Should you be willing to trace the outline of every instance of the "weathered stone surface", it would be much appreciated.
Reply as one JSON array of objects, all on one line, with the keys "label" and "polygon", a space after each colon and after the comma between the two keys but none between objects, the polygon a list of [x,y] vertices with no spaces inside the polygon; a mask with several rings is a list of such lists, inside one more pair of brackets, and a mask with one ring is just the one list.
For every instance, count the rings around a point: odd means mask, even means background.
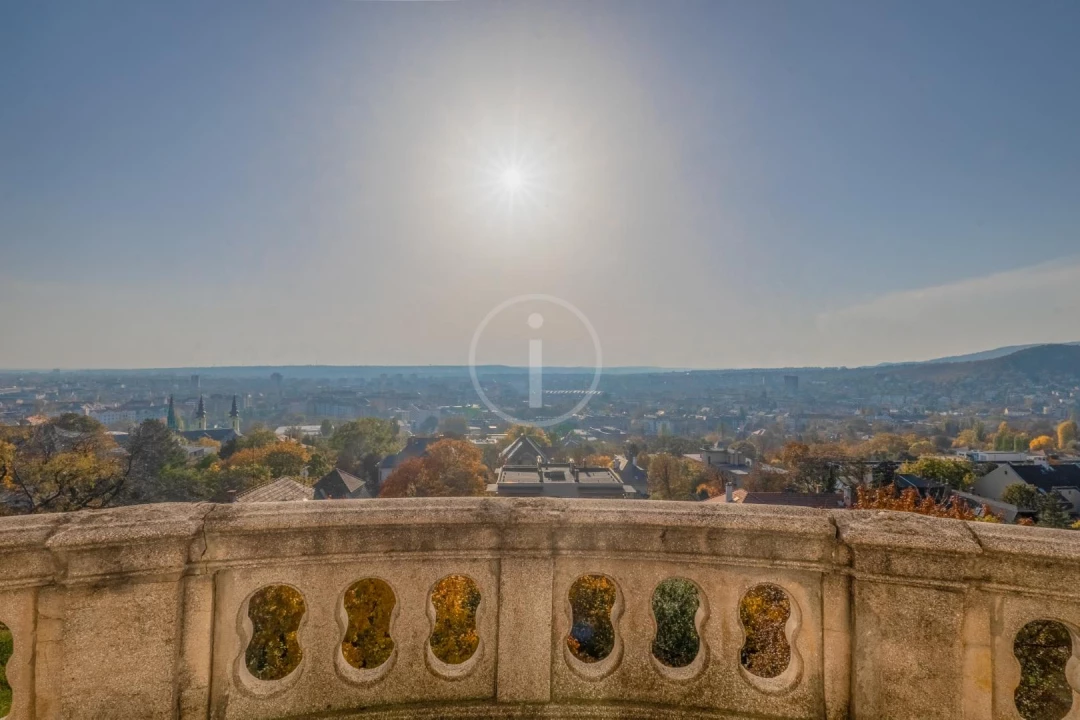
[{"label": "weathered stone surface", "polygon": [[[205,718],[256,720],[284,717],[729,718],[1016,718],[1011,699],[1019,677],[1011,643],[1027,621],[1048,617],[1080,629],[1080,533],[949,521],[907,514],[662,502],[451,498],[235,505],[173,504],[0,520],[0,620],[13,630],[16,650],[8,669],[15,692],[15,717],[42,720],[77,718]],[[281,681],[258,681],[246,672],[247,601],[260,587],[286,583],[301,593],[306,607],[298,634],[304,660]],[[352,582],[377,577],[393,588],[396,604],[389,628],[396,649],[383,667],[362,673],[343,669],[340,646],[347,626],[342,597]],[[787,671],[770,680],[752,676],[740,664],[745,635],[737,608],[748,590],[763,582],[783,588],[792,607],[783,635],[793,650]],[[438,580],[452,574],[466,574],[482,592],[476,623],[480,649],[462,666],[443,666],[427,648],[434,616],[429,594]],[[613,659],[586,668],[565,649],[570,626],[569,587],[582,574],[605,574],[617,584]],[[700,589],[699,660],[676,672],[651,656],[656,627],[650,601],[658,584],[673,577],[688,579]],[[1072,666],[1080,668],[1080,641]]]}]

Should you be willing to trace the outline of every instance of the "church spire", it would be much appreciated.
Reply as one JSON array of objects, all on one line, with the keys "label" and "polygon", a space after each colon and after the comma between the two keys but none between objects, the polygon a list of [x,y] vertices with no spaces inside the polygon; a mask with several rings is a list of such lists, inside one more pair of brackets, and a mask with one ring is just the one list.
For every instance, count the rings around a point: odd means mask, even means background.
[{"label": "church spire", "polygon": [[174,398],[170,394],[168,402],[167,425],[168,429],[175,431],[179,430],[174,405]]},{"label": "church spire", "polygon": [[196,414],[196,418],[199,425],[199,429],[203,430],[207,430],[206,413],[202,394],[200,395]]},{"label": "church spire", "polygon": [[237,406],[237,396],[233,394],[232,405],[229,415],[231,420],[232,429],[238,436],[240,432],[240,418]]}]

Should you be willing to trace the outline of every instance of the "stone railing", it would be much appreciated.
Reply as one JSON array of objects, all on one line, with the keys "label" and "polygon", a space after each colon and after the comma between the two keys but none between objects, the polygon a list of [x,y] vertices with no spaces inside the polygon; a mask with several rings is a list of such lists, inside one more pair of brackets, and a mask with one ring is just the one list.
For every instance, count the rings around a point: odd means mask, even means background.
[{"label": "stone railing", "polygon": [[[69,514],[0,519],[0,621],[12,631],[15,649],[6,669],[13,692],[12,719],[434,717],[1019,718],[1014,696],[1024,674],[1013,650],[1018,634],[1032,621],[1049,620],[1066,629],[1072,647],[1048,673],[1073,696],[1066,718],[1080,718],[1080,533],[934,519],[908,514],[654,502],[521,499],[438,499],[215,505],[168,504]],[[253,635],[249,602],[263,588],[285,585],[303,597],[295,640],[303,659],[283,677],[260,681],[244,660]],[[394,592],[388,630],[394,649],[377,668],[357,668],[343,660],[342,642],[349,624],[343,605],[347,588],[366,577],[381,580]],[[668,578],[688,579],[699,592],[694,624],[700,640],[695,659],[682,667],[667,667],[654,656],[653,595]],[[475,651],[457,666],[435,658],[429,641],[436,621],[431,589],[448,575],[468,577],[481,594],[475,613]],[[576,580],[590,574],[614,581],[614,648],[598,662],[582,662],[566,644],[575,615],[567,595]],[[779,589],[789,605],[779,638],[788,648],[783,669],[764,678],[747,670],[742,602],[762,584]]]}]

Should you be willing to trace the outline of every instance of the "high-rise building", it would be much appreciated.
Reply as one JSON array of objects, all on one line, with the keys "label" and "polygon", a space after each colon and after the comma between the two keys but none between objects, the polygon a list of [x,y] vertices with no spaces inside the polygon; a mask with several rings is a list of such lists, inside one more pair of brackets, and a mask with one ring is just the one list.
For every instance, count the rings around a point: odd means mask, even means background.
[{"label": "high-rise building", "polygon": [[240,417],[237,405],[237,396],[233,394],[232,405],[229,415],[232,429],[236,434],[240,434]]}]

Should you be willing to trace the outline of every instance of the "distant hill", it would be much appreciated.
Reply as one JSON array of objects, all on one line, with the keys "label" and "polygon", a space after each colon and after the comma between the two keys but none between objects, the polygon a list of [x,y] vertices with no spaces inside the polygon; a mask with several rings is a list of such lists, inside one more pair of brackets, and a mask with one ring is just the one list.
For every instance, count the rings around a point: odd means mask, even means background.
[{"label": "distant hill", "polygon": [[[1017,352],[1043,346],[1039,344],[1028,344],[1024,345],[1018,345],[1006,346],[994,349],[972,353],[938,358],[926,361],[922,361],[916,364],[958,363],[985,360],[989,360],[1013,354]],[[1080,342],[1072,342],[1070,343],[1062,343],[1062,345],[1080,346]]]},{"label": "distant hill", "polygon": [[941,361],[898,366],[889,369],[900,375],[919,380],[941,382],[975,377],[985,379],[1018,375],[1030,380],[1055,379],[1071,379],[1080,380],[1080,345],[1074,343],[1029,346],[1003,355],[969,361],[945,359]]}]

